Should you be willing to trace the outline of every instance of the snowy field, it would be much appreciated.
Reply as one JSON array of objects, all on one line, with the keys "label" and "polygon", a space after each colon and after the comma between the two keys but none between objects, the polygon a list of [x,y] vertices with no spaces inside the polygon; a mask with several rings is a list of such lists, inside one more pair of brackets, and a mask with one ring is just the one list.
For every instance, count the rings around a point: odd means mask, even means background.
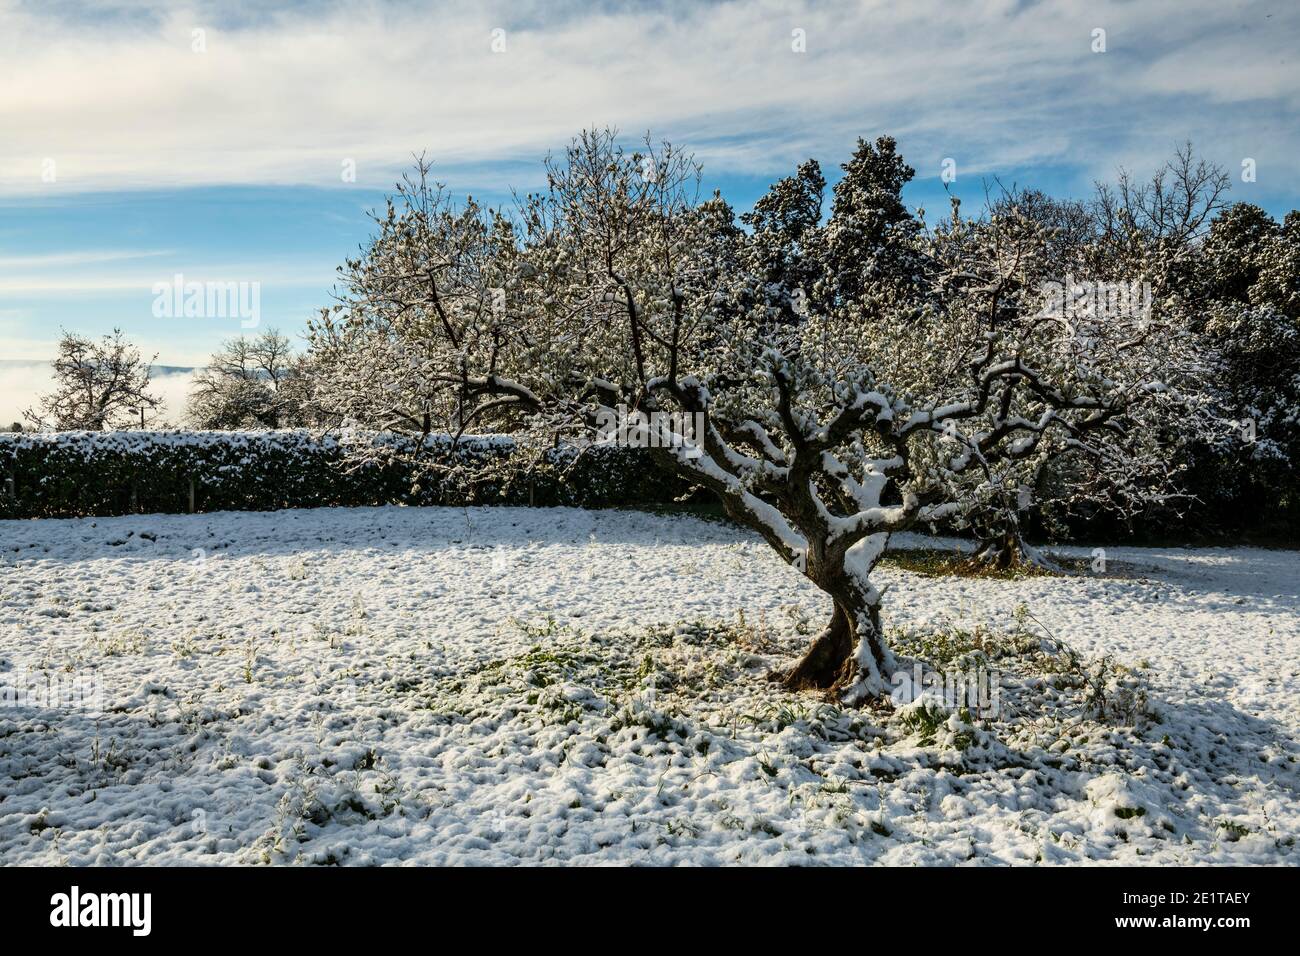
[{"label": "snowy field", "polygon": [[1300,553],[1246,549],[1111,549],[1108,575],[1000,580],[925,576],[884,566],[876,576],[900,651],[935,662],[984,663],[997,673],[1002,710],[985,720],[930,701],[897,710],[838,711],[813,695],[787,695],[765,678],[799,649],[829,611],[822,596],[750,534],[695,518],[568,510],[390,508],[0,522],[0,686],[89,678],[103,712],[29,698],[0,708],[0,863],[231,863],[368,864],[657,863],[1295,863],[1300,809]]}]

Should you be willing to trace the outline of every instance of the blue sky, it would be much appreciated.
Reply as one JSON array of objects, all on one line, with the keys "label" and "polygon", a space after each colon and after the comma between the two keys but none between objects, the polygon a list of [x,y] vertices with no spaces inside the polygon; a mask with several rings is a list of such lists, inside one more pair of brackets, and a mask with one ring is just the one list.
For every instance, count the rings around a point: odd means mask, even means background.
[{"label": "blue sky", "polygon": [[[1122,164],[1144,175],[1188,138],[1234,175],[1233,198],[1257,202],[1277,215],[1300,204],[1300,13],[1294,3],[987,1],[965,4],[959,17],[941,2],[780,4],[761,0],[706,4],[298,3],[266,15],[255,4],[0,2],[0,358],[47,359],[61,327],[95,335],[119,326],[163,364],[195,364],[240,328],[238,319],[155,318],[151,286],[180,272],[189,280],[260,282],[262,324],[293,334],[328,297],[334,269],[368,235],[367,215],[415,151],[425,150],[450,188],[492,201],[540,182],[540,159],[584,125],[613,125],[635,136],[645,130],[693,149],[705,164],[705,179],[741,210],[804,157],[816,156],[831,175],[859,136],[895,135],[918,175],[906,198],[939,214],[947,208],[938,174],[948,156],[958,163],[954,192],[978,206],[989,178],[1080,196]],[[1256,182],[1240,180],[1245,157],[1256,161]],[[355,162],[356,182],[344,182],[339,170]],[[1097,29],[1105,30],[1105,52],[1095,51]]]}]

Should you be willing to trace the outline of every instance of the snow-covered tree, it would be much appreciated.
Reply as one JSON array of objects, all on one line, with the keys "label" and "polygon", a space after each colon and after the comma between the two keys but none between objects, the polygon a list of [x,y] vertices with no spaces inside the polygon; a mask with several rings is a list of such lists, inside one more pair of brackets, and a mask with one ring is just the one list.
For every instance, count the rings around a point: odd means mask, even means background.
[{"label": "snow-covered tree", "polygon": [[1223,211],[1214,221],[1199,251],[1188,295],[1216,355],[1215,391],[1237,427],[1212,446],[1193,450],[1195,484],[1222,522],[1240,524],[1244,515],[1300,513],[1300,484],[1295,477],[1295,466],[1300,457],[1300,212],[1291,212],[1280,225],[1260,207],[1241,202]]},{"label": "snow-covered tree", "polygon": [[516,245],[512,227],[503,217],[469,199],[461,209],[454,208],[441,185],[429,180],[430,166],[422,157],[375,220],[376,233],[368,249],[339,269],[345,299],[309,323],[310,374],[328,411],[345,422],[362,422],[378,429],[420,435],[490,428],[509,409],[476,401],[481,388],[501,369],[507,343],[502,321],[507,280]]},{"label": "snow-covered tree", "polygon": [[[793,177],[780,181],[742,218],[753,230],[745,249],[753,284],[744,301],[766,306],[769,317],[789,316],[802,310],[837,310],[846,302],[871,302],[873,317],[863,332],[872,338],[873,369],[908,399],[943,392],[960,366],[952,357],[976,354],[983,348],[989,325],[953,307],[952,269],[967,250],[983,245],[1001,249],[986,259],[1007,273],[1001,280],[996,322],[1004,336],[1023,334],[1050,318],[1065,333],[1076,326],[1104,322],[1146,329],[1186,324],[1168,314],[1176,303],[1150,301],[1151,275],[1165,265],[1163,245],[1132,242],[1122,250],[1099,254],[1102,214],[1084,202],[1059,201],[1035,191],[1005,191],[991,201],[986,214],[963,218],[955,201],[951,218],[922,239],[924,220],[908,213],[900,195],[913,173],[895,153],[894,140],[861,141],[835,188],[830,218],[819,220],[824,182],[815,161],[801,165]],[[1155,446],[1136,456],[1131,440],[1121,454],[1093,447],[1090,455],[1062,434],[1044,437],[1031,454],[1002,460],[986,470],[969,471],[964,481],[971,487],[961,513],[952,522],[972,530],[981,541],[975,561],[1004,567],[1028,558],[1036,563],[1048,563],[1021,536],[1021,517],[1032,511],[1040,522],[1063,531],[1064,518],[1083,508],[1132,515],[1155,501],[1179,501],[1178,469],[1169,466],[1169,456]],[[1196,434],[1202,426],[1203,403],[1163,404],[1158,419],[1144,422],[1137,436],[1159,436],[1162,441],[1179,430]],[[1134,203],[1151,192],[1122,177],[1122,195]],[[1171,173],[1157,173],[1157,183],[1187,179]],[[1023,355],[1033,354],[1032,336],[1019,346]],[[1149,314],[1154,307],[1167,314],[1154,324]],[[1140,406],[1157,415],[1155,402]]]},{"label": "snow-covered tree", "polygon": [[163,400],[150,392],[151,366],[156,356],[145,362],[137,349],[125,339],[119,329],[97,341],[64,331],[53,363],[55,390],[39,398],[38,408],[25,410],[24,415],[38,429],[69,430],[100,430],[137,427],[143,428],[155,423]]},{"label": "snow-covered tree", "polygon": [[[1023,559],[1044,560],[1020,538],[1021,515],[1033,509],[1049,525],[1074,512],[1107,510],[1130,518],[1156,503],[1172,507],[1183,499],[1172,449],[1196,436],[1223,430],[1208,387],[1210,369],[1190,316],[1178,299],[1153,295],[1160,262],[1130,262],[1131,270],[1114,273],[1087,270],[1089,249],[1062,242],[1059,218],[1011,193],[978,221],[955,220],[937,231],[930,245],[950,276],[996,289],[997,305],[975,320],[954,315],[952,304],[962,300],[940,287],[942,321],[935,339],[977,353],[979,336],[997,332],[1003,346],[1034,368],[1055,368],[1081,377],[1078,386],[1106,396],[1108,427],[1081,443],[1065,428],[1044,435],[1027,454],[1011,456],[967,474],[967,505],[958,523],[969,523],[982,541],[975,560],[1004,567]],[[968,242],[983,250],[970,268]],[[1125,386],[1157,394],[1122,396]]]},{"label": "snow-covered tree", "polygon": [[1170,295],[1186,285],[1195,266],[1196,243],[1206,235],[1214,216],[1225,207],[1231,180],[1222,168],[1197,155],[1190,142],[1184,145],[1147,180],[1139,180],[1121,168],[1115,184],[1099,184],[1091,207],[1099,235],[1092,258],[1094,271],[1105,273],[1131,273],[1137,264],[1158,266],[1158,273],[1150,277],[1156,284],[1156,296]]},{"label": "snow-covered tree", "polygon": [[252,338],[240,337],[224,342],[205,367],[196,372],[188,401],[188,414],[193,426],[204,429],[244,429],[296,427],[308,424],[306,385],[301,364],[294,356],[290,340],[273,329]]},{"label": "snow-covered tree", "polygon": [[[514,415],[521,441],[585,440],[615,421],[619,438],[650,446],[663,467],[717,495],[731,518],[753,530],[832,599],[832,617],[785,680],[791,688],[830,688],[848,702],[882,694],[894,666],[870,574],[896,531],[962,513],[1005,464],[1033,456],[1049,441],[1098,458],[1154,454],[1138,413],[1180,406],[1199,372],[1190,337],[1158,312],[1142,328],[1129,321],[1079,320],[1070,325],[1046,312],[1031,260],[1041,249],[1042,231],[1016,216],[937,232],[886,231],[879,256],[930,262],[933,294],[919,301],[889,273],[846,276],[787,310],[747,291],[772,279],[746,272],[745,238],[722,199],[698,197],[699,167],[668,144],[628,151],[606,130],[584,133],[547,166],[547,189],[523,199],[514,219],[468,205],[456,213],[427,184],[403,193],[361,261],[349,264],[350,296],[312,335],[325,347],[349,342],[351,369],[322,390],[322,400],[368,424],[422,434],[439,395],[453,402],[458,423]],[[943,357],[942,371],[901,389],[887,375],[900,366],[904,324],[908,347]],[[840,224],[833,213],[826,229],[870,236],[875,217],[856,194]]]}]

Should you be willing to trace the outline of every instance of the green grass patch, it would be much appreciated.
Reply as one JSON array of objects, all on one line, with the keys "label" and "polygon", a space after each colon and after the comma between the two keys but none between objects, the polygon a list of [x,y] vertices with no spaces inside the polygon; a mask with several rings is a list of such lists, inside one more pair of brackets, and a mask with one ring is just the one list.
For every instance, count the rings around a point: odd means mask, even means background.
[{"label": "green grass patch", "polygon": [[1019,564],[1010,568],[1002,569],[989,565],[973,562],[971,553],[955,550],[930,548],[890,550],[881,559],[880,565],[930,577],[957,577],[1011,580],[1040,577],[1058,577],[1064,574],[1083,573],[1089,570],[1089,563],[1086,559],[1052,558],[1063,570],[1059,572],[1028,563]]}]

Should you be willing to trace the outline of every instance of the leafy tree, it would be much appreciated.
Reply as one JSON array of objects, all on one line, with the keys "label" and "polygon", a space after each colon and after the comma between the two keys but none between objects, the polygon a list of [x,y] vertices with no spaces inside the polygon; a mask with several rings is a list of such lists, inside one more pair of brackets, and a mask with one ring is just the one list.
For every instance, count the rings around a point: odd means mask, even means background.
[{"label": "leafy tree", "polygon": [[[375,220],[376,234],[362,256],[348,260],[339,272],[347,288],[346,303],[325,310],[309,324],[311,374],[326,397],[323,411],[344,423],[363,422],[376,428],[424,435],[489,427],[511,411],[505,404],[493,406],[473,402],[482,376],[495,377],[507,345],[500,327],[514,243],[513,228],[502,216],[469,199],[461,210],[451,207],[443,186],[429,179],[430,165],[421,157]],[[376,368],[402,369],[402,375],[385,377],[380,389],[371,371]]]}]

